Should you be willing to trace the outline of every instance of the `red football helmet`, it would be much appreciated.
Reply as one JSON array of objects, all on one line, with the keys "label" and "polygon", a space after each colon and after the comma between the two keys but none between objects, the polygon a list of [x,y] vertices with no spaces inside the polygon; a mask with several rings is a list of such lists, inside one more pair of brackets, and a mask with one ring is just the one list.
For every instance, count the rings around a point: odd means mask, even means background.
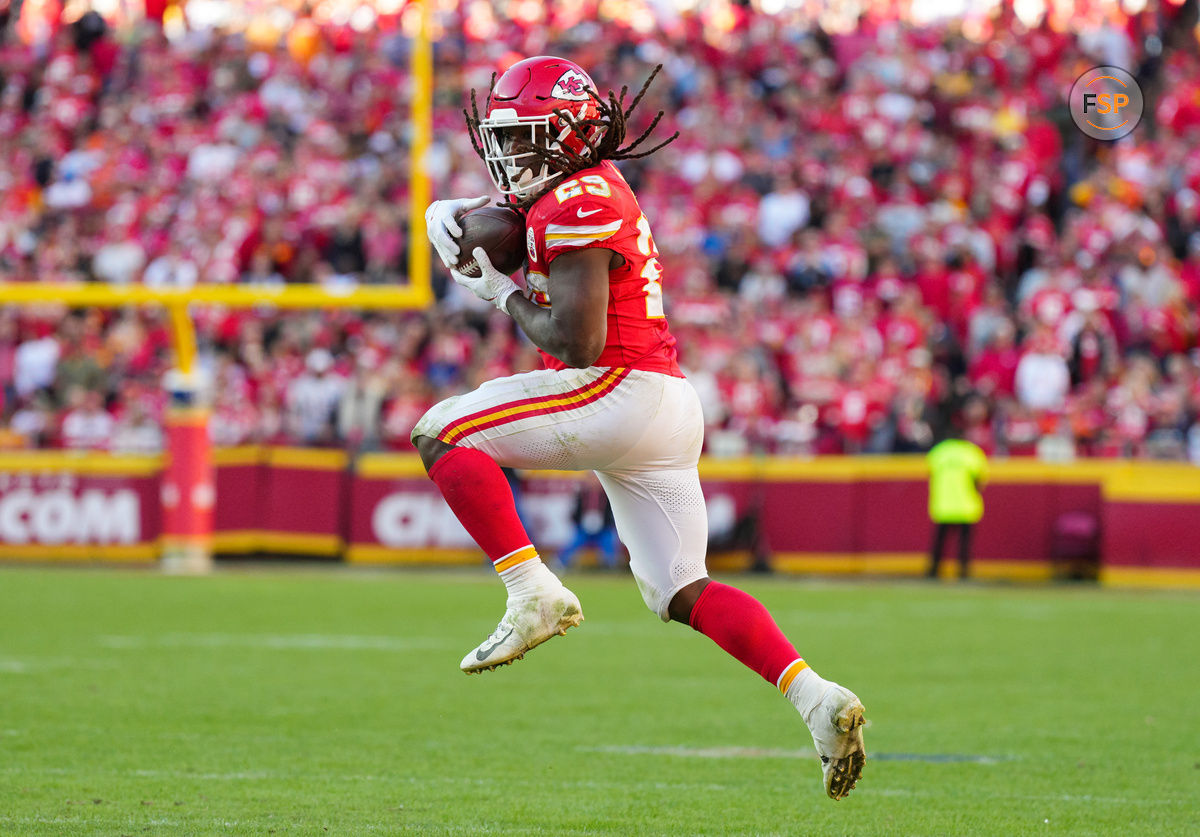
[{"label": "red football helmet", "polygon": [[567,150],[593,164],[600,160],[590,160],[591,152],[585,137],[594,145],[604,134],[607,126],[596,123],[600,118],[594,83],[583,69],[571,61],[551,56],[538,56],[517,62],[498,78],[488,98],[486,116],[478,122],[480,139],[489,173],[498,190],[519,200],[535,197],[563,172],[527,148],[513,148],[512,139],[519,139],[551,151]]}]

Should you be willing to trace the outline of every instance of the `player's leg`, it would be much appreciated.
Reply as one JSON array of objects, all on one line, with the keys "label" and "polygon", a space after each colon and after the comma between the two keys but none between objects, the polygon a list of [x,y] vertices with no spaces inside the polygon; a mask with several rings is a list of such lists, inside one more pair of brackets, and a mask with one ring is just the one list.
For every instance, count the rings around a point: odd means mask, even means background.
[{"label": "player's leg", "polygon": [[543,564],[517,514],[511,487],[496,461],[477,449],[446,444],[431,436],[422,435],[413,438],[428,473],[463,526],[487,554],[508,592],[506,611],[495,631],[461,661],[460,668],[468,674],[493,669],[519,659],[530,649],[580,623],[583,617],[579,601]]},{"label": "player's leg", "polygon": [[944,549],[948,528],[947,524],[941,523],[935,523],[933,527],[933,535],[931,543],[929,567],[927,571],[928,578],[937,578],[941,559]]},{"label": "player's leg", "polygon": [[476,449],[451,445],[430,436],[420,435],[413,440],[427,472],[463,525],[500,571],[532,558],[522,551],[532,552],[532,544],[524,526],[519,519],[511,487],[500,466],[488,455]]},{"label": "player's leg", "polygon": [[557,374],[548,370],[489,381],[471,393],[445,400],[432,408],[412,430],[412,438],[429,475],[458,519],[491,560],[508,593],[508,607],[496,630],[462,660],[461,667],[467,673],[489,670],[521,658],[526,651],[582,622],[582,613],[578,600],[543,563],[518,515],[511,487],[501,467],[561,467],[561,458],[543,438],[547,425],[543,404],[560,402],[601,377],[599,373]]},{"label": "player's leg", "polygon": [[491,669],[521,658],[525,652],[583,620],[577,598],[544,566],[518,516],[511,489],[500,467],[540,469],[590,469],[586,456],[612,457],[608,446],[623,450],[633,443],[627,436],[640,432],[650,417],[639,414],[626,369],[589,368],[531,372],[490,381],[471,392],[439,403],[423,416],[411,434],[430,474],[458,519],[485,551],[508,589],[508,608],[496,631],[461,662],[467,673]]},{"label": "player's leg", "polygon": [[826,792],[836,800],[846,795],[860,777],[865,760],[861,731],[864,709],[854,693],[820,677],[802,658],[763,605],[743,590],[709,579],[704,565],[707,535],[707,521],[698,473],[693,469],[644,473],[599,473],[612,504],[620,535],[630,552],[630,566],[648,607],[663,619],[684,623],[713,640],[718,646],[776,687],[797,708],[809,729],[823,764],[823,779]]},{"label": "player's leg", "polygon": [[[820,678],[804,661],[760,601],[739,589],[709,579],[706,572],[707,513],[696,467],[703,424],[694,390],[685,380],[670,384],[646,450],[632,450],[611,469],[598,474],[612,505],[619,534],[630,551],[630,566],[648,607],[660,617],[690,625],[780,690],[800,713],[809,728],[822,761],[825,791],[836,800],[848,793],[861,774],[866,759],[862,739],[863,707],[855,695],[837,684]],[[640,460],[653,468],[630,467]]]},{"label": "player's leg", "polygon": [[973,525],[964,523],[959,526],[958,558],[960,578],[967,579],[969,575],[970,547],[972,537]]},{"label": "player's leg", "polygon": [[670,616],[713,639],[720,647],[774,685],[800,713],[811,733],[822,762],[823,781],[827,795],[836,800],[848,794],[861,776],[866,757],[861,728],[864,722],[864,708],[855,694],[838,684],[821,678],[796,651],[767,610],[758,600],[738,588],[712,581],[690,584],[674,596],[669,607]]}]

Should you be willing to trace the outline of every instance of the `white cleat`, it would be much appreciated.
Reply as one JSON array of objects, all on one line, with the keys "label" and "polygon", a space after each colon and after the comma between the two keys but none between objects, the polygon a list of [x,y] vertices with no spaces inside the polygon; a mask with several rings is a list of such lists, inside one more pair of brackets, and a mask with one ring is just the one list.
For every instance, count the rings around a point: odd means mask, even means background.
[{"label": "white cleat", "polygon": [[459,667],[467,674],[491,670],[522,658],[526,652],[557,635],[563,635],[568,628],[577,626],[584,620],[578,597],[565,587],[560,586],[556,589],[542,590],[537,593],[520,597],[509,597],[506,611],[495,631],[479,646],[465,656]]},{"label": "white cleat", "polygon": [[847,795],[855,786],[862,774],[866,759],[862,733],[864,721],[864,707],[855,694],[835,683],[826,680],[827,687],[817,703],[804,719],[809,728],[822,763],[824,789],[830,798],[839,800]]}]

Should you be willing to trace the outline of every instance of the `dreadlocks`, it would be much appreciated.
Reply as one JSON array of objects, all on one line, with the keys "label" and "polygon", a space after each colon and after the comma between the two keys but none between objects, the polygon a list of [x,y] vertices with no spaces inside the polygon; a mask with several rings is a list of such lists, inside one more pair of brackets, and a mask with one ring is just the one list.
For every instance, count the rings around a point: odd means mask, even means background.
[{"label": "dreadlocks", "polygon": [[[584,88],[595,103],[599,116],[593,119],[577,119],[564,109],[557,109],[553,113],[569,127],[584,149],[578,153],[560,143],[553,149],[518,138],[513,140],[513,151],[531,153],[564,176],[607,160],[640,159],[654,153],[678,138],[679,131],[649,149],[637,150],[650,136],[664,116],[664,111],[659,111],[650,124],[636,139],[624,146],[629,118],[642,100],[651,84],[663,67],[660,63],[653,70],[638,93],[626,108],[625,102],[629,92],[628,86],[622,86],[619,96],[610,90],[606,99],[590,88]],[[463,112],[472,146],[479,157],[486,160],[476,90],[471,90],[470,112]],[[593,140],[589,135],[594,127],[606,128],[598,140]],[[522,206],[531,204],[540,194],[517,202]],[[497,75],[493,73],[488,91],[495,87]]]},{"label": "dreadlocks", "polygon": [[[469,137],[475,152],[481,159],[485,159],[485,153],[483,147],[483,140],[480,125],[481,120],[477,104],[477,95],[476,90],[472,88],[470,96],[471,109],[469,113],[464,107],[463,113],[466,123]],[[491,96],[491,91],[495,86],[497,74],[493,71],[489,84],[488,104],[490,104]]]}]

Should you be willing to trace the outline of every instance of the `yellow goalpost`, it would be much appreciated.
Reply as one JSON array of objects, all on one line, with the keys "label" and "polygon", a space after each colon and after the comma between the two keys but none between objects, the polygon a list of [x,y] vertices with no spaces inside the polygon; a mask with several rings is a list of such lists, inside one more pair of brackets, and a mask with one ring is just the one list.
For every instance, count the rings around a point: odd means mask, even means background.
[{"label": "yellow goalpost", "polygon": [[428,272],[414,275],[415,282],[402,286],[360,286],[344,289],[305,285],[275,286],[242,285],[224,286],[202,285],[189,289],[157,289],[139,285],[118,286],[84,283],[0,283],[0,306],[49,306],[119,308],[131,306],[163,308],[168,314],[175,364],[163,381],[169,398],[164,420],[166,446],[160,489],[162,512],[161,565],[165,572],[196,574],[208,572],[212,566],[212,544],[215,485],[211,445],[208,432],[209,409],[204,400],[205,386],[196,369],[196,337],[190,313],[191,306],[216,306],[233,308],[397,310],[425,307],[433,300]]},{"label": "yellow goalpost", "polygon": [[[413,281],[406,285],[369,285],[335,289],[314,285],[200,285],[187,289],[150,288],[143,285],[116,285],[97,283],[0,282],[0,306],[19,306],[64,305],[70,307],[161,307],[169,313],[177,366],[182,372],[191,374],[195,352],[195,339],[188,308],[194,304],[235,308],[273,307],[283,309],[351,309],[372,310],[424,308],[434,301],[427,267],[423,274],[413,274]],[[417,231],[427,246],[421,217]]]},{"label": "yellow goalpost", "polygon": [[420,2],[419,27],[415,37],[410,67],[414,82],[411,105],[412,141],[410,152],[408,285],[357,285],[326,287],[317,285],[199,285],[189,289],[153,288],[138,284],[117,286],[97,283],[0,282],[0,305],[29,307],[58,305],[74,308],[160,307],[168,312],[176,365],[163,382],[170,398],[165,419],[166,452],[161,491],[163,511],[162,566],[169,572],[205,572],[211,567],[212,515],[215,497],[211,445],[208,438],[208,410],[202,399],[203,388],[196,373],[196,338],[189,310],[193,306],[236,308],[396,310],[428,307],[432,302],[430,246],[425,234],[424,212],[431,195],[427,165],[432,126],[432,86],[431,3]]}]

